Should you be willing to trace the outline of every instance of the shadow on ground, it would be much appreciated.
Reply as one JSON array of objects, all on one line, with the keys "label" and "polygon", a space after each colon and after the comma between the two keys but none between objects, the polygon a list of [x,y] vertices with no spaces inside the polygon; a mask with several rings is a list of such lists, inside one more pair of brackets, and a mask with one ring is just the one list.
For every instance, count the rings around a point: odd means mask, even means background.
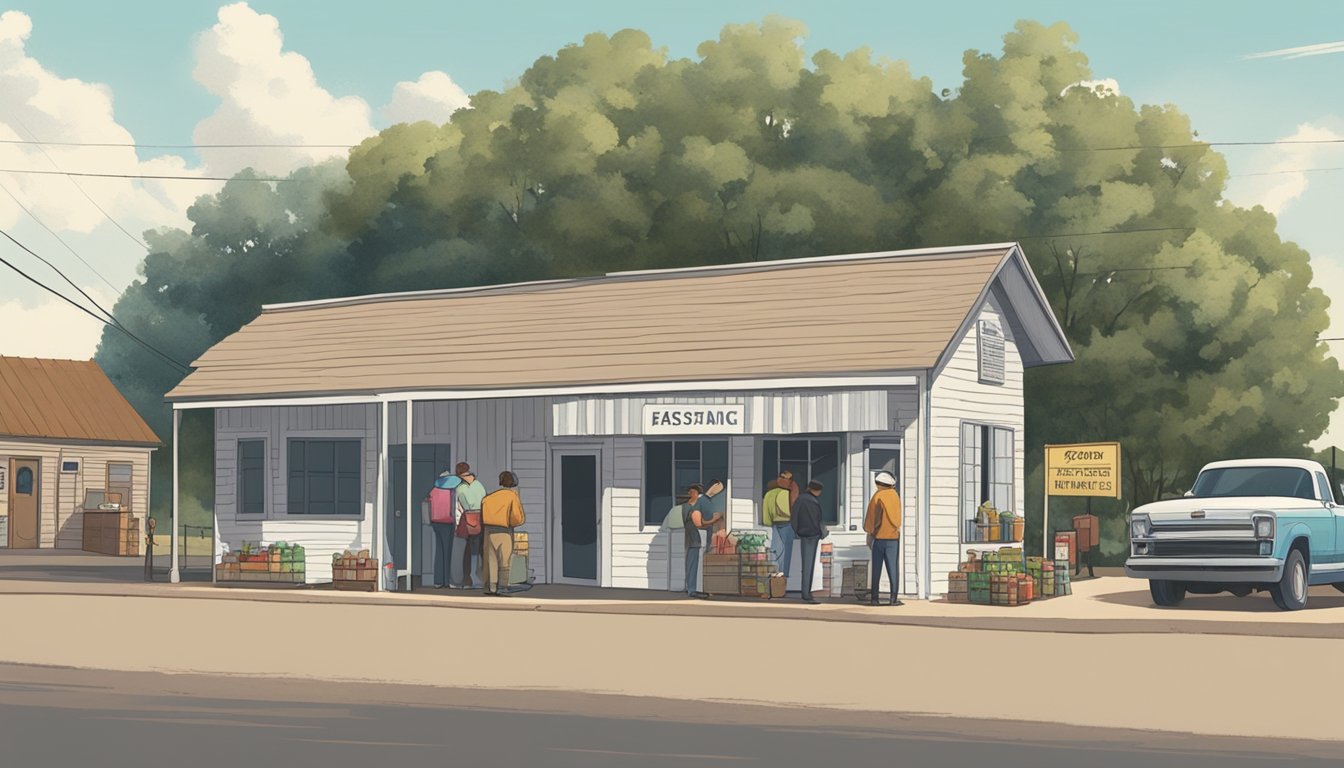
[{"label": "shadow on ground", "polygon": [[[1284,613],[1274,604],[1267,591],[1240,598],[1225,592],[1214,595],[1188,595],[1178,607],[1164,610],[1199,611],[1218,613],[1276,614]],[[1147,587],[1143,584],[1142,588],[1120,592],[1097,595],[1094,599],[1103,603],[1133,607],[1156,608]],[[1305,611],[1344,608],[1344,594],[1329,586],[1311,588]]]}]

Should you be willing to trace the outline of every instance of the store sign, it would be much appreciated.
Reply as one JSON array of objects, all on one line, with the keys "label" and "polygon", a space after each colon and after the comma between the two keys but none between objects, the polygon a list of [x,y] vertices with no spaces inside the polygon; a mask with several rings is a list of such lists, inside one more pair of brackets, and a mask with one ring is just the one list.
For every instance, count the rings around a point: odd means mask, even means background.
[{"label": "store sign", "polygon": [[1119,442],[1062,445],[1046,445],[1045,452],[1046,494],[1056,496],[1105,497],[1120,498],[1120,472],[1121,452]]},{"label": "store sign", "polygon": [[978,354],[978,378],[981,383],[1003,384],[1005,380],[1005,341],[1003,333],[998,325],[990,321],[981,320],[978,326],[977,342]]},{"label": "store sign", "polygon": [[653,435],[746,434],[745,406],[740,404],[693,405],[671,404],[644,404],[642,412],[642,434]]}]

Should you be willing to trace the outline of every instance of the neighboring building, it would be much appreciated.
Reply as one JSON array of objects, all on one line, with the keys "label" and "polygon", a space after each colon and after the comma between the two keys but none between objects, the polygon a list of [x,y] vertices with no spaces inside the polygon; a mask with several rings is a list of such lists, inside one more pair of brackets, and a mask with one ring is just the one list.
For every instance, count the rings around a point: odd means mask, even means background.
[{"label": "neighboring building", "polygon": [[122,504],[141,525],[148,507],[150,454],[161,442],[95,362],[8,357],[0,356],[0,547],[81,549],[83,538],[83,507],[87,499],[100,500],[97,492],[121,494]]},{"label": "neighboring building", "polygon": [[[217,551],[248,541],[290,541],[307,546],[309,581],[326,581],[332,551],[368,548],[403,572],[427,573],[429,538],[414,511],[438,471],[467,460],[488,486],[505,467],[519,475],[537,581],[680,590],[682,540],[659,527],[685,484],[723,478],[729,528],[759,528],[759,500],[781,467],[824,482],[837,563],[868,557],[861,525],[875,470],[896,473],[905,503],[901,592],[921,596],[939,593],[966,548],[996,546],[963,542],[964,522],[986,498],[1002,509],[1023,510],[1023,368],[1072,361],[1072,352],[1018,245],[998,244],[616,274],[592,278],[270,305],[256,319],[206,352],[169,398],[175,409],[208,408],[215,411]],[[407,442],[413,459],[410,493],[406,486]]]}]

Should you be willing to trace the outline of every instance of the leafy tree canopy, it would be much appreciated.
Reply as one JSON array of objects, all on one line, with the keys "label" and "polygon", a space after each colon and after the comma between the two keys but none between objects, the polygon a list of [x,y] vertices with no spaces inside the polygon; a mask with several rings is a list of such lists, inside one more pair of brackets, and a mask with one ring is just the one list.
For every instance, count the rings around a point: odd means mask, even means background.
[{"label": "leafy tree canopy", "polygon": [[[1041,443],[1117,438],[1125,445],[1126,497],[1139,504],[1181,487],[1205,459],[1262,453],[1305,454],[1305,445],[1323,432],[1344,380],[1317,337],[1327,324],[1327,297],[1312,285],[1308,253],[1279,237],[1271,214],[1236,207],[1223,198],[1227,167],[1174,106],[1140,106],[1096,81],[1068,26],[1020,22],[996,54],[967,51],[961,88],[937,93],[902,62],[874,58],[867,49],[804,57],[801,24],[772,16],[759,25],[728,26],[693,59],[671,59],[639,30],[594,35],[538,60],[507,91],[481,91],[445,125],[399,124],[362,143],[343,164],[306,169],[279,185],[237,180],[192,206],[192,232],[153,232],[142,275],[116,306],[124,323],[185,360],[253,318],[263,302],[582,275],[610,271],[1009,240],[1021,241],[1079,358],[1072,364],[1028,372],[1028,470],[1037,467]],[[167,423],[160,397],[178,378],[110,331],[98,358],[159,428]]]}]

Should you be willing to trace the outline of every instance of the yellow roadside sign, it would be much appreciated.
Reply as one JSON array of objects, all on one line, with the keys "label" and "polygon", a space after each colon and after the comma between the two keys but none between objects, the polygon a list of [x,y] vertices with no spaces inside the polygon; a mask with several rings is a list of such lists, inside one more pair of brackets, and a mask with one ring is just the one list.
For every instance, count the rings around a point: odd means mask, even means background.
[{"label": "yellow roadside sign", "polygon": [[1057,496],[1106,497],[1121,498],[1120,470],[1121,452],[1119,442],[1092,443],[1045,446],[1045,466],[1046,494]]}]

